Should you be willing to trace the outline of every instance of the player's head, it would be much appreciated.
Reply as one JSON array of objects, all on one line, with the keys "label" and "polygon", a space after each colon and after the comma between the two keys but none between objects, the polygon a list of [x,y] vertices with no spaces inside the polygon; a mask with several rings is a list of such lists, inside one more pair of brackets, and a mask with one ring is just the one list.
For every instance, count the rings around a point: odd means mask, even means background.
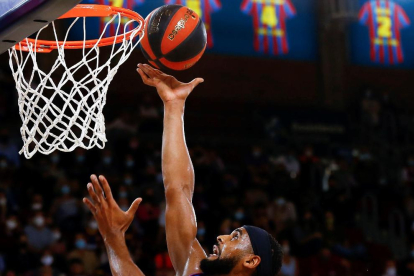
[{"label": "player's head", "polygon": [[235,230],[229,235],[222,235],[217,237],[217,243],[213,248],[213,253],[205,259],[201,261],[200,266],[201,270],[207,275],[225,275],[231,272],[248,275],[274,276],[280,271],[283,254],[281,245],[271,235],[264,230],[260,228],[252,226],[244,226]]}]

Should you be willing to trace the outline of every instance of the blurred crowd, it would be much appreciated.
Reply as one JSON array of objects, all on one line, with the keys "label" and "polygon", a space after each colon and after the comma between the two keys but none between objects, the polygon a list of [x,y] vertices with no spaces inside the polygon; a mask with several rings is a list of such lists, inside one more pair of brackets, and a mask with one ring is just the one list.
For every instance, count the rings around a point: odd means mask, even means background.
[{"label": "blurred crowd", "polygon": [[[367,89],[351,116],[353,140],[328,152],[319,149],[324,145],[290,143],[289,129],[280,120],[270,116],[261,117],[260,132],[248,134],[257,142],[252,145],[250,141],[214,145],[205,140],[189,138],[189,151],[193,161],[196,174],[196,183],[193,202],[198,220],[197,237],[207,253],[211,251],[217,235],[228,234],[234,229],[245,224],[252,224],[263,228],[273,234],[282,245],[284,254],[281,276],[414,275],[414,200],[412,189],[414,182],[414,152],[410,152],[409,144],[414,133],[410,127],[410,115],[398,113],[385,94],[377,94]],[[105,249],[95,221],[82,202],[91,173],[104,174],[111,185],[113,193],[121,209],[126,210],[136,197],[142,197],[143,201],[126,236],[132,258],[146,275],[167,276],[174,275],[165,240],[165,204],[161,170],[162,104],[150,97],[143,97],[138,107],[116,114],[107,124],[108,143],[104,150],[77,150],[68,154],[56,152],[48,156],[38,154],[28,161],[17,154],[22,144],[16,127],[20,125],[14,97],[0,92],[0,119],[8,118],[9,124],[0,125],[0,275],[45,276],[86,276],[111,275]],[[221,135],[212,124],[208,131],[212,137]],[[1,88],[14,85],[3,79]],[[252,115],[246,110],[245,117]],[[395,246],[400,240],[401,246]]]}]

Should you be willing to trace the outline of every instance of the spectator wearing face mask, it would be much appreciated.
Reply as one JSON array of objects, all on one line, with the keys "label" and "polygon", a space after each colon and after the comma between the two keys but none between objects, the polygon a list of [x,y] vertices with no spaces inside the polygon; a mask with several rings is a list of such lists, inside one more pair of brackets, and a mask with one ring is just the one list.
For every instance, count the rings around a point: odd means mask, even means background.
[{"label": "spectator wearing face mask", "polygon": [[54,257],[50,251],[49,250],[45,250],[40,259],[40,261],[42,265],[38,270],[38,275],[43,276],[53,276],[58,275],[58,273],[54,268]]},{"label": "spectator wearing face mask", "polygon": [[60,196],[55,201],[52,208],[52,214],[56,223],[62,230],[67,231],[76,231],[80,226],[80,222],[79,218],[81,209],[79,200],[73,196],[70,185],[66,179],[62,179],[60,183]]},{"label": "spectator wearing face mask", "polygon": [[44,214],[40,211],[36,212],[31,221],[31,224],[25,227],[24,231],[27,237],[28,241],[29,248],[31,248],[34,252],[38,252],[45,249],[51,245],[54,241],[53,236],[53,232],[46,226]]},{"label": "spectator wearing face mask", "polygon": [[18,242],[19,237],[21,232],[20,225],[17,216],[13,215],[9,215],[11,216],[8,216],[3,224],[0,223],[0,252],[10,252],[15,250],[15,246]]},{"label": "spectator wearing face mask", "polygon": [[291,225],[296,222],[297,218],[296,208],[293,202],[287,200],[283,197],[277,197],[274,201],[268,208],[268,215],[270,219],[272,219],[276,227],[277,232],[281,232],[287,228]]},{"label": "spectator wearing face mask", "polygon": [[85,237],[84,234],[80,233],[75,236],[75,240],[74,243],[75,249],[68,254],[68,258],[69,262],[74,259],[78,259],[82,260],[85,273],[86,274],[94,275],[95,270],[97,269],[99,265],[99,261],[94,251],[90,250],[87,249],[87,242]]},{"label": "spectator wearing face mask", "polygon": [[388,260],[385,265],[384,272],[382,275],[383,276],[398,276],[397,270],[396,263],[394,260]]},{"label": "spectator wearing face mask", "polygon": [[110,149],[107,148],[103,150],[101,154],[100,161],[97,165],[95,169],[98,172],[105,172],[107,175],[108,181],[116,181],[119,177],[119,170],[122,164],[119,164],[118,159],[114,152]]},{"label": "spectator wearing face mask", "polygon": [[282,265],[279,276],[298,276],[299,274],[298,264],[296,258],[290,255],[290,248],[289,241],[285,240],[281,241],[281,243],[283,250],[283,256]]}]

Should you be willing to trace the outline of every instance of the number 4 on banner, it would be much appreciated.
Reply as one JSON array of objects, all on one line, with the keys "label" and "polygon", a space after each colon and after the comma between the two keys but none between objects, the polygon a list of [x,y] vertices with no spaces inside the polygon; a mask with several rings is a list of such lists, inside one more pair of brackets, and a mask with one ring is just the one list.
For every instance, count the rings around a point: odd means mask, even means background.
[{"label": "number 4 on banner", "polygon": [[253,18],[253,24],[255,32],[254,37],[254,49],[259,52],[270,53],[274,55],[283,55],[289,53],[289,48],[287,35],[286,20],[295,16],[296,12],[295,8],[291,2],[291,0],[244,0],[241,6],[241,10],[245,13],[251,15]]},{"label": "number 4 on banner", "polygon": [[359,19],[360,23],[368,26],[370,38],[370,56],[372,61],[374,62],[386,64],[393,64],[402,63],[404,60],[403,50],[401,40],[400,29],[410,25],[410,20],[401,6],[390,0],[371,0],[363,5],[359,14]]}]

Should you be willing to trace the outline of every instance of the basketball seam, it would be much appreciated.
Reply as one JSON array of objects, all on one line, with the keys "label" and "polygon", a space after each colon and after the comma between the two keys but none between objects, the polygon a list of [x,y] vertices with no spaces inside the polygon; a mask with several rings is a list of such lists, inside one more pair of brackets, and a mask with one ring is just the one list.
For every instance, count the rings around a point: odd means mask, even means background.
[{"label": "basketball seam", "polygon": [[[159,58],[159,59],[164,58],[169,61],[174,62],[182,62],[180,61],[173,61],[165,57],[167,56],[175,50],[181,45],[185,43],[186,41],[190,40],[193,35],[194,35],[201,24],[203,24],[203,22],[200,17],[199,20],[199,21],[196,26],[190,34],[176,47],[168,53]],[[195,57],[201,53],[203,51],[204,47],[201,50],[194,55],[188,58],[187,60],[191,59]]]},{"label": "basketball seam", "polygon": [[[158,35],[160,38],[160,43],[155,43],[154,40],[156,38],[152,37],[153,38],[151,41],[151,37],[152,36],[148,35],[148,42],[155,56],[158,57],[158,52],[161,56],[162,54],[161,46],[162,40],[167,30],[167,27],[165,27],[161,34],[160,32]],[[172,6],[181,6],[181,7],[173,12],[170,16],[170,21],[168,22],[171,22],[171,20],[176,13],[184,7],[180,5],[169,5]],[[154,19],[154,16],[152,16],[150,21],[149,23],[152,23]],[[155,49],[153,47],[154,45],[157,49]],[[164,6],[163,7],[168,7],[166,6],[168,5]],[[158,9],[161,9],[162,7],[161,8]],[[166,10],[165,8],[164,10]],[[150,25],[152,24],[148,24]],[[158,48],[159,46],[159,50]],[[168,24],[167,25],[168,27]],[[158,40],[158,37],[157,38]]]}]

